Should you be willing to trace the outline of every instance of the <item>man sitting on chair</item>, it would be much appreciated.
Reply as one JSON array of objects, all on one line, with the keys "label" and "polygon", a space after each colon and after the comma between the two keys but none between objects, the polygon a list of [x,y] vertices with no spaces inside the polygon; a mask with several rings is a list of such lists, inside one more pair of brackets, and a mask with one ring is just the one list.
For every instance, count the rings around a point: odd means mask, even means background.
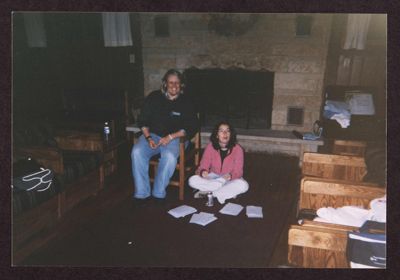
[{"label": "man sitting on chair", "polygon": [[[133,197],[137,199],[145,199],[151,195],[156,198],[163,199],[166,195],[166,189],[173,174],[176,166],[179,155],[179,137],[186,136],[189,140],[197,132],[198,126],[198,119],[193,103],[183,92],[184,83],[182,74],[176,70],[170,68],[163,77],[161,90],[155,91],[149,94],[146,98],[140,114],[138,118],[138,124],[143,134],[138,138],[138,143],[134,145],[131,154],[132,166],[132,170],[135,186]],[[156,176],[154,182],[153,191],[150,190],[150,181],[148,173],[149,169],[149,162],[152,156],[160,154],[160,159]]]}]

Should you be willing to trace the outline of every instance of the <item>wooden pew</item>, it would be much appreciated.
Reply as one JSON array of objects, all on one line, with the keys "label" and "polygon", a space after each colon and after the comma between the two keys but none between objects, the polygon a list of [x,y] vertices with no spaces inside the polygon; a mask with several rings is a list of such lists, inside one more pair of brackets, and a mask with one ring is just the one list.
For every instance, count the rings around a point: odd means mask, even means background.
[{"label": "wooden pew", "polygon": [[332,154],[310,153],[304,153],[302,168],[302,173],[303,177],[308,176],[339,180],[343,180],[357,182],[361,182],[367,171],[365,162],[364,158],[359,156],[337,155]]},{"label": "wooden pew", "polygon": [[[347,232],[358,229],[354,227],[334,224],[317,222],[305,219],[301,225],[297,224],[293,225],[289,228],[288,239],[288,262],[292,265],[300,267],[313,268],[348,268],[349,264],[346,256],[347,236]],[[359,183],[312,177],[304,177],[301,182],[299,208],[316,210],[322,207],[340,207],[350,205],[368,208],[371,200],[375,198],[382,197],[386,192],[385,188],[380,187],[376,185],[367,183]]]},{"label": "wooden pew", "polygon": [[364,156],[366,151],[367,143],[364,141],[360,141],[340,140],[334,140],[333,144],[332,153],[332,154],[343,155]]},{"label": "wooden pew", "polygon": [[314,209],[316,210],[322,207],[331,207],[335,208],[349,205],[361,207],[367,209],[371,200],[379,196],[383,196],[385,193],[385,189],[375,184],[367,183],[358,183],[347,181],[343,181],[328,179],[309,177],[304,177],[301,181],[300,197],[299,202],[299,209]]}]

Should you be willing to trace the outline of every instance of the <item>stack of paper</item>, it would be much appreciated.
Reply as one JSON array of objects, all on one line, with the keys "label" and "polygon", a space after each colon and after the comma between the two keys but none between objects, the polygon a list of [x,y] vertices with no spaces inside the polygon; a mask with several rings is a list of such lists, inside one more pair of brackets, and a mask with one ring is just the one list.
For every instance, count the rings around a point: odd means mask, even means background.
[{"label": "stack of paper", "polygon": [[198,224],[204,226],[216,220],[218,218],[214,216],[214,214],[203,212],[198,213],[200,214],[193,214],[191,218],[190,223],[193,223]]},{"label": "stack of paper", "polygon": [[238,204],[231,203],[227,203],[219,212],[223,214],[231,215],[236,216],[240,213],[243,208],[244,207]]},{"label": "stack of paper", "polygon": [[214,173],[210,173],[206,178],[219,184],[216,185],[210,182],[210,186],[216,186],[214,187],[218,188],[225,184],[227,181],[228,180],[224,179],[223,175],[218,175]]},{"label": "stack of paper", "polygon": [[198,210],[194,208],[186,205],[182,205],[182,206],[177,207],[168,211],[168,213],[176,218],[184,217],[185,216],[196,212]]},{"label": "stack of paper", "polygon": [[262,207],[256,206],[246,206],[246,215],[250,218],[263,218]]}]

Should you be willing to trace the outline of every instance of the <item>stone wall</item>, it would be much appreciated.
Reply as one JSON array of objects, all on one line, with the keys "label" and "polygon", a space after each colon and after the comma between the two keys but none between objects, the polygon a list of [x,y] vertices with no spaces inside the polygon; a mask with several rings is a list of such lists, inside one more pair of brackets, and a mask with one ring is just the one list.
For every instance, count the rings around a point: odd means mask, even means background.
[{"label": "stone wall", "polygon": [[[140,14],[142,31],[144,88],[146,94],[160,87],[162,75],[170,68],[176,68],[182,71],[191,67],[204,68],[240,68],[250,70],[267,70],[275,73],[274,84],[274,93],[271,129],[309,131],[314,121],[319,119],[323,88],[323,83],[331,25],[332,15],[324,14],[313,14],[311,36],[296,36],[296,14],[259,14],[257,20],[247,31],[240,35],[226,36],[218,34],[208,27],[213,14],[168,13],[169,23],[170,36],[166,37],[156,37],[154,27],[154,17],[161,14],[149,13]],[[287,125],[287,110],[288,106],[304,107],[304,126]],[[248,15],[242,15],[245,21]]]}]

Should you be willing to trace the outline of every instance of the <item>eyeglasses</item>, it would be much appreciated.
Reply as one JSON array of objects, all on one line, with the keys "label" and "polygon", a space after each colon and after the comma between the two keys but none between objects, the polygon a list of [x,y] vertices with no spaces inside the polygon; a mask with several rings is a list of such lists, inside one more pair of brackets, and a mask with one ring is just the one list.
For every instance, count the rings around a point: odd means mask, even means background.
[{"label": "eyeglasses", "polygon": [[220,133],[224,133],[224,132],[228,133],[232,132],[228,129],[226,130],[220,129],[217,131]]}]

